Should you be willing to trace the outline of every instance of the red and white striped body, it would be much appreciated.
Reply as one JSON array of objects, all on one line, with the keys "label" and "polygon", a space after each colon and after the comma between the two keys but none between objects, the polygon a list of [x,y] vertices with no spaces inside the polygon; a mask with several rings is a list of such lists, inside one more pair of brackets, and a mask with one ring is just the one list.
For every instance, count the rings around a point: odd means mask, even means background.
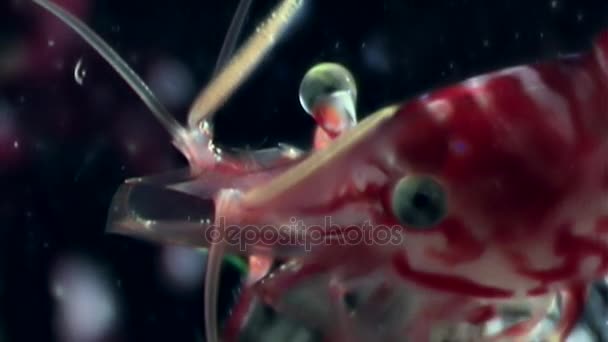
[{"label": "red and white striped body", "polygon": [[488,288],[473,290],[469,287],[457,290],[476,296],[510,296],[542,293],[550,288],[598,279],[608,270],[608,239],[602,234],[608,212],[608,75],[602,67],[603,51],[599,44],[594,53],[543,64],[510,68],[470,79],[458,85],[432,93],[405,105],[397,113],[403,140],[394,145],[408,172],[427,173],[437,177],[448,190],[450,216],[431,232],[409,232],[404,255],[397,258],[397,269],[403,269],[405,277],[416,276],[416,270],[466,279]]},{"label": "red and white striped body", "polygon": [[[233,158],[220,155],[205,124],[220,103],[206,100],[228,96],[265,51],[274,41],[280,25],[300,6],[298,1],[284,1],[257,36],[269,42],[247,45],[249,54],[227,67],[209,87],[211,96],[201,93],[188,117],[192,127],[184,128],[173,118],[120,58],[82,23],[50,1],[34,0],[77,31],[124,77],[172,135],[175,144],[190,161],[188,172],[128,181],[116,194],[110,213],[109,230],[152,239],[210,247],[205,292],[207,340],[216,341],[216,308],[221,259],[225,251],[246,254],[262,262],[250,275],[251,283],[228,324],[227,341],[236,339],[256,298],[325,329],[332,340],[430,341],[437,326],[448,323],[484,326],[500,315],[499,308],[524,300],[531,308],[531,318],[496,332],[494,337],[531,339],[529,334],[545,313],[546,299],[561,292],[566,303],[557,333],[567,332],[575,320],[587,285],[608,272],[608,30],[598,37],[591,52],[541,64],[510,68],[482,75],[381,110],[355,126],[353,106],[340,107],[341,97],[319,105],[312,113],[318,122],[313,153],[306,157],[287,148]],[[405,223],[398,196],[402,180],[424,178],[443,195],[440,216],[422,225]],[[234,226],[247,245],[228,245],[225,240],[209,238],[208,233],[225,233]],[[306,312],[307,303],[325,295],[324,312]],[[161,211],[178,215],[148,219],[141,215],[151,207],[154,215]],[[272,265],[270,257],[285,261],[282,267],[264,278]],[[181,201],[192,204],[195,212],[203,215],[191,215]],[[359,301],[348,305],[346,295],[355,293]],[[274,228],[291,227],[279,233],[295,236],[277,235]],[[304,293],[303,301],[291,301]]]},{"label": "red and white striped body", "polygon": [[[573,320],[586,284],[603,276],[608,270],[608,38],[608,32],[599,36],[592,52],[545,63],[510,68],[486,74],[421,96],[365,120],[358,127],[328,143],[328,136],[317,132],[319,151],[277,179],[245,193],[241,203],[228,216],[241,223],[282,224],[294,216],[307,227],[322,225],[326,217],[331,217],[332,226],[346,230],[353,227],[397,227],[403,237],[399,244],[333,246],[317,246],[301,257],[301,268],[285,276],[287,283],[280,276],[261,287],[267,298],[277,298],[303,274],[330,274],[346,282],[385,270],[382,276],[430,294],[434,299],[443,294],[448,302],[475,303],[472,308],[462,305],[457,309],[423,314],[428,307],[410,317],[410,323],[444,319],[483,323],[492,318],[493,308],[479,303],[495,303],[567,290],[572,299],[561,327],[567,330]],[[401,224],[391,211],[390,196],[396,184],[404,175],[422,175],[434,177],[445,189],[448,199],[447,216],[433,228],[420,230]],[[488,309],[483,319],[475,318],[484,307]],[[524,337],[530,327],[516,331]]]}]

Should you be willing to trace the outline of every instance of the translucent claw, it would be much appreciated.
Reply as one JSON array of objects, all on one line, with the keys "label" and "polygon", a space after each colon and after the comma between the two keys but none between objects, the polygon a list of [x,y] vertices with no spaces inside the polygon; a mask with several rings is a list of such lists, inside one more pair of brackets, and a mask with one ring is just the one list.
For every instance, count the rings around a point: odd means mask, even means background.
[{"label": "translucent claw", "polygon": [[109,212],[107,227],[108,232],[142,239],[155,242],[176,244],[197,247],[209,247],[209,239],[205,239],[205,232],[210,228],[214,218],[214,203],[212,196],[216,190],[208,186],[191,182],[192,178],[188,169],[153,177],[131,179],[120,186],[113,199]]}]

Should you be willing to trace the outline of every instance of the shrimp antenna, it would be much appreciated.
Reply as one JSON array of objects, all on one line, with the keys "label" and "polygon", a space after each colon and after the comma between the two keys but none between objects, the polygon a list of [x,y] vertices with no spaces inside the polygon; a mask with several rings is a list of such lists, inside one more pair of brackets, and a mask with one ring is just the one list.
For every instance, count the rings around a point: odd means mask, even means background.
[{"label": "shrimp antenna", "polygon": [[211,116],[244,81],[259,63],[274,44],[279,36],[284,32],[293,17],[301,6],[303,0],[283,0],[275,9],[267,19],[246,42],[231,60],[210,83],[207,87],[201,91],[191,108],[188,117],[188,124],[193,129],[200,127],[202,121],[208,121]]},{"label": "shrimp antenna", "polygon": [[181,142],[185,134],[185,129],[161,103],[145,83],[129,66],[107,43],[80,20],[59,6],[47,0],[31,0],[35,3],[44,8],[61,20],[77,33],[111,65],[137,94],[170,134],[175,141]]},{"label": "shrimp antenna", "polygon": [[[216,243],[211,245],[208,251],[206,276],[205,276],[204,299],[205,332],[207,342],[216,342],[218,338],[218,331],[217,308],[218,302],[217,298],[218,294],[219,280],[224,251],[222,247]],[[213,74],[214,77],[218,75],[229,61],[235,50],[237,41],[252,2],[252,0],[240,0],[237,8],[225,37]]]},{"label": "shrimp antenna", "polygon": [[[301,5],[302,0],[283,0],[271,14],[265,23],[260,26],[244,45],[228,63],[226,67],[223,66],[233,50],[250,4],[250,0],[241,0],[226,37],[216,66],[215,77],[207,87],[201,91],[191,108],[188,119],[189,127],[194,130],[199,127],[207,126],[210,117],[226,100],[249,75],[273,45],[277,38],[285,29]],[[221,265],[225,247],[221,241],[210,245],[207,262],[207,270],[205,278],[204,305],[206,340],[210,342],[218,342],[217,302]],[[223,202],[221,198],[216,205],[221,206]]]},{"label": "shrimp antenna", "polygon": [[236,49],[236,44],[252,2],[252,0],[240,0],[223,43],[213,74],[215,77],[227,63]]}]

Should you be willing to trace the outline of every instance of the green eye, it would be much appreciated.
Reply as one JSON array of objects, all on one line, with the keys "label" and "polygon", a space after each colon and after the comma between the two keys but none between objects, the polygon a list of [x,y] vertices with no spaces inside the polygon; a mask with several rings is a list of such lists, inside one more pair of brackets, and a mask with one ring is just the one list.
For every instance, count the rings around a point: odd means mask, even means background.
[{"label": "green eye", "polygon": [[445,217],[446,211],[446,201],[444,189],[437,181],[430,177],[426,176],[406,176],[397,183],[393,191],[391,202],[393,213],[402,224],[415,228],[428,228],[438,223]]}]

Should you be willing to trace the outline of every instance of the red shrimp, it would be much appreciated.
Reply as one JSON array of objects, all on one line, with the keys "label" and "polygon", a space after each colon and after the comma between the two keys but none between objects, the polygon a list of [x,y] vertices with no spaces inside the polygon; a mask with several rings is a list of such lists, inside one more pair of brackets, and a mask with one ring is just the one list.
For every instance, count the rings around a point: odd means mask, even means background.
[{"label": "red shrimp", "polygon": [[[226,326],[224,340],[236,340],[253,304],[260,301],[326,332],[328,340],[433,340],[443,324],[464,325],[480,340],[529,340],[545,317],[555,296],[562,298],[561,317],[554,332],[561,340],[569,333],[583,304],[588,284],[604,276],[608,270],[608,30],[598,36],[589,52],[550,61],[495,71],[380,109],[357,124],[355,108],[356,90],[351,73],[336,64],[317,65],[304,78],[300,92],[303,107],[318,121],[313,151],[307,153],[286,146],[264,151],[223,153],[213,145],[210,117],[254,67],[301,4],[297,1],[284,1],[257,32],[197,98],[190,113],[188,129],[181,125],[168,113],[127,65],[98,37],[75,18],[47,0],[34,0],[71,26],[119,71],[173,136],[175,146],[191,161],[189,170],[168,175],[131,180],[119,189],[110,211],[109,230],[147,239],[209,247],[205,294],[207,342],[218,341],[216,310],[220,260],[225,253],[244,254],[257,262],[241,300]],[[523,302],[530,310],[530,318],[488,333],[492,321],[500,318],[506,307]],[[312,299],[325,298],[320,311],[307,310]],[[273,260],[283,265],[269,274]]]}]

